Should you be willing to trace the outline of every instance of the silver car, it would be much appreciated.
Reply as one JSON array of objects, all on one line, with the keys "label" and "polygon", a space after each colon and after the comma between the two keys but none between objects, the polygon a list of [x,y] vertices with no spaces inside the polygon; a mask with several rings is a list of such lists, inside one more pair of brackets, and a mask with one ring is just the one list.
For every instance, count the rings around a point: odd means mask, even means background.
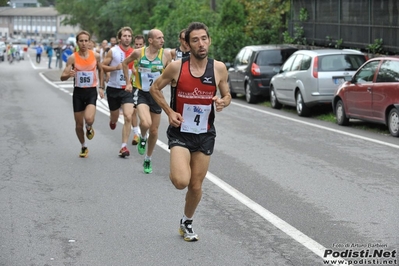
[{"label": "silver car", "polygon": [[341,50],[337,49],[321,49],[319,50],[300,50],[291,55],[280,69],[279,73],[274,76],[270,83],[270,98],[271,106],[276,109],[280,109],[282,105],[295,106],[299,116],[310,116],[311,107],[324,103],[331,104],[333,96],[339,85],[352,76],[361,65],[367,61],[367,57],[359,51],[346,49]]}]

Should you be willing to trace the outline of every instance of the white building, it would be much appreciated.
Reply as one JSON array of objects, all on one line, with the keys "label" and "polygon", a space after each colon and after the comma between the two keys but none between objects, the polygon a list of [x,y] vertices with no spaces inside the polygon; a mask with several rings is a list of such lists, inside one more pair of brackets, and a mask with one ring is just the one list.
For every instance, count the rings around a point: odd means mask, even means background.
[{"label": "white building", "polygon": [[7,7],[3,8],[0,8],[0,39],[7,40],[11,39],[11,41],[21,39],[34,39],[38,41],[45,39],[52,41],[60,39],[65,40],[70,36],[74,36],[80,29],[79,27],[75,27],[62,25],[62,22],[67,15],[58,14],[57,10],[53,7],[34,7],[16,8]]}]

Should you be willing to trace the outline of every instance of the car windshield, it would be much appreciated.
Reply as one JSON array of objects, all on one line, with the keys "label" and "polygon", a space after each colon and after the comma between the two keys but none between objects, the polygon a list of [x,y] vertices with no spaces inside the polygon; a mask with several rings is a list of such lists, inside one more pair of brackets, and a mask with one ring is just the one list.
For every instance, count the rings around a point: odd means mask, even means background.
[{"label": "car windshield", "polygon": [[319,71],[323,71],[327,72],[334,71],[356,71],[366,60],[365,56],[360,54],[359,55],[349,54],[339,54],[335,55],[327,55],[319,57],[318,65]]}]

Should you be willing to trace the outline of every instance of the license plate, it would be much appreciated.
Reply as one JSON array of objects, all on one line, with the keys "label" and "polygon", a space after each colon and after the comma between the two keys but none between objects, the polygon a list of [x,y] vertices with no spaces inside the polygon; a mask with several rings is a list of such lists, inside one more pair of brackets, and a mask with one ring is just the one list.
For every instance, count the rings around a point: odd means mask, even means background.
[{"label": "license plate", "polygon": [[334,84],[339,85],[345,82],[345,79],[343,78],[333,78],[333,80]]}]

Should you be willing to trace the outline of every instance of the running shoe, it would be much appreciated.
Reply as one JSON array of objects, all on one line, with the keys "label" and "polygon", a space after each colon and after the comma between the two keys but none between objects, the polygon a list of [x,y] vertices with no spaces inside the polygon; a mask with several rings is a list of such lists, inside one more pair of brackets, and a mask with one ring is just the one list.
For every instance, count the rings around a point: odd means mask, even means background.
[{"label": "running shoe", "polygon": [[86,130],[86,136],[89,140],[93,139],[93,138],[95,134],[95,132],[92,126],[90,130]]},{"label": "running shoe", "polygon": [[109,125],[112,131],[113,130],[116,128],[116,123],[112,123],[110,120]]},{"label": "running shoe", "polygon": [[81,151],[79,155],[79,157],[83,158],[87,158],[88,156],[89,151],[87,147],[83,147],[82,146]]},{"label": "running shoe", "polygon": [[152,172],[152,164],[151,160],[144,160],[143,167],[144,165],[144,173],[147,174],[151,174]]},{"label": "running shoe", "polygon": [[138,134],[134,134],[132,141],[132,145],[137,145],[139,143],[140,139],[139,135]]},{"label": "running shoe", "polygon": [[144,155],[146,149],[146,145],[147,139],[142,139],[144,138],[139,137],[139,141],[140,140],[137,146],[138,148],[138,152],[140,155]]},{"label": "running shoe", "polygon": [[119,155],[120,157],[125,158],[125,157],[130,155],[130,154],[129,150],[125,147],[124,147],[120,150]]},{"label": "running shoe", "polygon": [[193,242],[191,241],[196,241],[199,239],[197,234],[193,231],[192,226],[192,220],[187,220],[183,223],[182,224],[182,220],[180,220],[180,225],[179,232],[182,237],[183,235],[183,239],[186,241]]}]

